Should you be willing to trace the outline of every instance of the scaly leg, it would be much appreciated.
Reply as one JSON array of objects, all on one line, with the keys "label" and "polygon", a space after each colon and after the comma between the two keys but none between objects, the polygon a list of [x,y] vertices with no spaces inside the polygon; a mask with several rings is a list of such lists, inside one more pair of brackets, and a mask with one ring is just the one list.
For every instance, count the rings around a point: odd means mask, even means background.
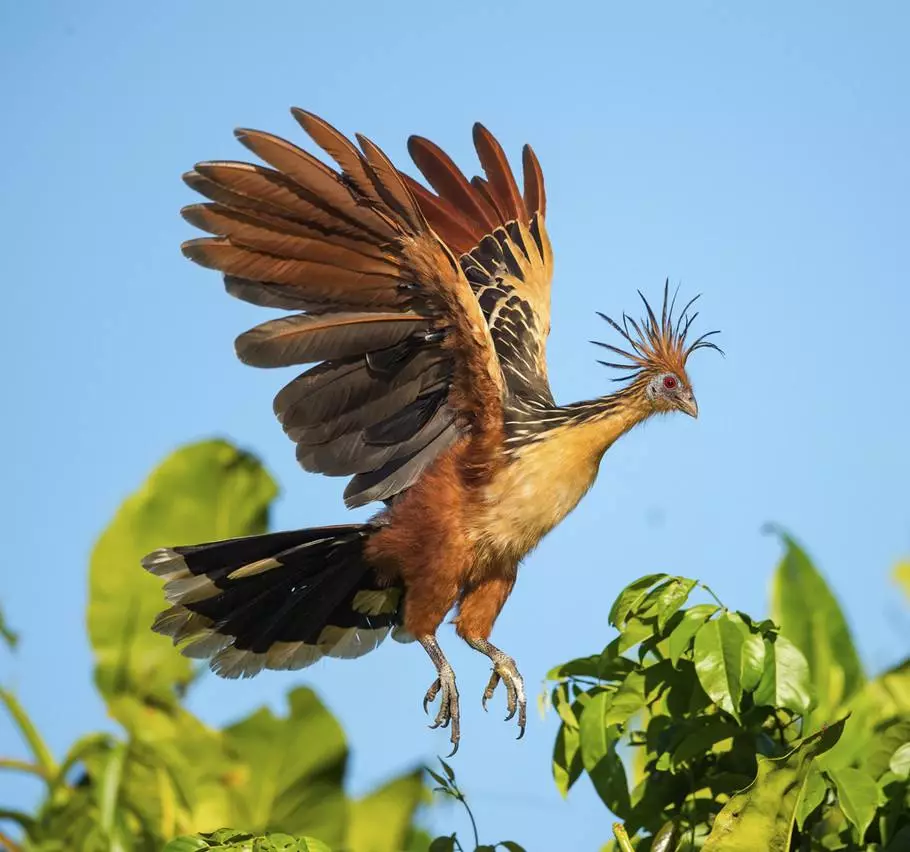
[{"label": "scaly leg", "polygon": [[483,695],[482,702],[485,711],[487,703],[493,696],[494,692],[501,680],[505,684],[507,696],[507,712],[506,721],[511,720],[518,713],[519,739],[523,737],[526,726],[527,702],[523,679],[513,659],[485,639],[467,637],[466,641],[470,646],[488,657],[493,662],[493,671]]},{"label": "scaly leg", "polygon": [[439,710],[431,727],[448,727],[451,723],[451,733],[450,740],[453,747],[449,757],[455,754],[458,749],[460,736],[460,722],[459,699],[454,673],[435,637],[431,635],[417,637],[437,670],[437,679],[432,683],[423,700],[424,711],[428,713],[428,705],[440,694]]},{"label": "scaly leg", "polygon": [[487,656],[493,664],[493,671],[483,695],[484,710],[500,681],[504,682],[507,694],[508,721],[518,714],[519,738],[524,735],[526,723],[526,698],[523,680],[512,658],[487,641],[496,619],[511,591],[515,581],[515,566],[506,566],[499,573],[486,577],[465,592],[459,606],[459,613],[455,621],[457,632],[471,647]]}]

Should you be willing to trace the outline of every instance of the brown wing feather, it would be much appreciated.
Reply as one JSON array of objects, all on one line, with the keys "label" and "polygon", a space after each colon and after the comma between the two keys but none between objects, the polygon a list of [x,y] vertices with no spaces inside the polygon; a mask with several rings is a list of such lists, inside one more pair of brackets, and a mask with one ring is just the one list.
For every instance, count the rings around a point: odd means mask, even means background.
[{"label": "brown wing feather", "polygon": [[492,194],[507,220],[527,221],[528,213],[525,209],[523,201],[510,166],[501,145],[483,125],[476,123],[473,129],[474,144],[480,161],[489,182]]},{"label": "brown wing feather", "polygon": [[[431,224],[460,256],[460,263],[475,292],[490,329],[508,391],[515,396],[549,402],[553,401],[546,375],[545,342],[550,328],[549,309],[552,272],[552,253],[544,225],[546,199],[543,175],[539,162],[529,146],[523,148],[523,196],[520,192],[501,146],[482,125],[474,125],[474,142],[486,179],[475,175],[469,183],[444,152],[427,140],[413,136],[408,147],[422,174],[439,195],[415,189],[414,194]],[[473,240],[470,245],[458,223],[463,220],[470,222]],[[488,215],[477,217],[478,204]]]},{"label": "brown wing feather", "polygon": [[[413,483],[427,465],[466,431],[473,436],[478,471],[491,467],[502,436],[503,378],[486,319],[456,258],[431,227],[418,199],[382,151],[369,140],[358,136],[361,151],[326,122],[298,109],[294,117],[341,168],[338,173],[296,145],[261,131],[238,130],[238,139],[273,168],[230,162],[200,163],[186,181],[214,203],[189,206],[183,213],[190,222],[216,235],[186,242],[183,253],[201,265],[223,271],[228,292],[255,304],[308,311],[261,324],[237,338],[238,356],[257,366],[282,366],[320,360],[325,362],[299,377],[276,396],[276,410],[286,431],[298,444],[298,459],[306,468],[334,475],[357,474],[344,494],[349,506],[389,497]],[[453,205],[440,201],[433,216],[449,216],[449,231],[471,229]]]},{"label": "brown wing feather", "polygon": [[236,342],[237,355],[244,363],[260,367],[280,367],[329,360],[345,359],[396,345],[413,333],[427,330],[429,325],[427,319],[415,313],[345,313],[301,314],[282,317],[259,325],[239,336]]},{"label": "brown wing feather", "polygon": [[312,113],[295,107],[290,112],[309,136],[341,167],[343,175],[364,198],[368,198],[374,203],[382,204],[382,200],[376,192],[368,172],[368,167],[360,151],[332,125]]},{"label": "brown wing feather", "polygon": [[459,210],[443,198],[435,195],[409,176],[402,175],[409,189],[419,204],[431,227],[452,250],[459,254],[469,251],[477,242],[476,226],[472,226]]},{"label": "brown wing feather", "polygon": [[523,188],[525,207],[528,214],[532,215],[537,211],[544,217],[546,212],[546,196],[542,168],[531,146],[526,144],[523,148],[522,154],[523,164]]},{"label": "brown wing feather", "polygon": [[411,136],[408,141],[408,150],[412,158],[430,185],[440,197],[450,203],[455,209],[460,210],[466,219],[474,225],[475,244],[484,234],[492,231],[499,222],[499,213],[482,197],[478,195],[475,189],[447,154],[432,142],[420,136]]}]

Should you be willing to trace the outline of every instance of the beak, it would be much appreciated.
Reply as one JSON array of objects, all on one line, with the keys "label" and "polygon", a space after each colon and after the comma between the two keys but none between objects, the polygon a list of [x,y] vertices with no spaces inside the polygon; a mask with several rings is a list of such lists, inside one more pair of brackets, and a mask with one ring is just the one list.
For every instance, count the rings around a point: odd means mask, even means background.
[{"label": "beak", "polygon": [[695,397],[690,392],[687,396],[680,399],[678,405],[679,410],[697,419],[698,415],[698,406]]}]

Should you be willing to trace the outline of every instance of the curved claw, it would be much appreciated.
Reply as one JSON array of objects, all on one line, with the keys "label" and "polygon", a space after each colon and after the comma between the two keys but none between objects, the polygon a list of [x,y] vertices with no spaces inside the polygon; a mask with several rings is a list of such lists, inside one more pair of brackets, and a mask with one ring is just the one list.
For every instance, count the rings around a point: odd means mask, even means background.
[{"label": "curved claw", "polygon": [[527,703],[523,680],[513,660],[504,654],[494,658],[494,668],[482,698],[482,704],[485,710],[488,701],[492,698],[495,690],[501,681],[505,684],[507,703],[507,714],[504,721],[509,721],[518,715],[519,739],[523,737],[526,727]]},{"label": "curved claw", "polygon": [[458,748],[460,736],[460,720],[459,699],[453,672],[443,670],[427,691],[423,700],[424,711],[429,712],[429,704],[439,696],[440,700],[439,709],[433,722],[428,726],[432,729],[451,727],[450,740],[453,746],[450,756],[454,755]]}]

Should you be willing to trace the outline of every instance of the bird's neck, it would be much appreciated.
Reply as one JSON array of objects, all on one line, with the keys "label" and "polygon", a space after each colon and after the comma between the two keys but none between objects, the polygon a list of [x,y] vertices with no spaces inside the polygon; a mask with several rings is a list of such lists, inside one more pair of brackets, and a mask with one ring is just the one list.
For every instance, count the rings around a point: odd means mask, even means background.
[{"label": "bird's neck", "polygon": [[598,459],[621,436],[653,413],[653,407],[647,397],[644,383],[634,383],[612,394],[563,406],[550,407],[544,410],[529,410],[507,424],[510,433],[508,441],[511,451],[519,450],[528,444],[556,439],[559,444],[568,443]]},{"label": "bird's neck", "polygon": [[578,402],[564,407],[566,414],[566,425],[579,433],[584,433],[586,440],[594,453],[599,457],[621,436],[646,419],[653,413],[654,409],[647,397],[643,386],[633,384],[615,393],[590,400]]}]

